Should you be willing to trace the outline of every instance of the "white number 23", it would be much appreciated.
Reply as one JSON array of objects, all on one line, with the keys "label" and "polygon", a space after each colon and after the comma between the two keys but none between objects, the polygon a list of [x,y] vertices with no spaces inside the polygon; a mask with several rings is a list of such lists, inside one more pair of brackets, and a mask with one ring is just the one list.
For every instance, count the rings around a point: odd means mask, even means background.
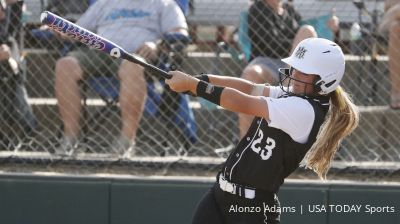
[{"label": "white number 23", "polygon": [[262,142],[264,135],[262,130],[260,129],[257,137],[253,142],[251,146],[251,149],[258,154],[259,154],[262,160],[268,160],[272,155],[272,150],[275,148],[276,144],[275,140],[269,137],[266,140],[266,144],[263,150],[260,146],[261,141]]}]

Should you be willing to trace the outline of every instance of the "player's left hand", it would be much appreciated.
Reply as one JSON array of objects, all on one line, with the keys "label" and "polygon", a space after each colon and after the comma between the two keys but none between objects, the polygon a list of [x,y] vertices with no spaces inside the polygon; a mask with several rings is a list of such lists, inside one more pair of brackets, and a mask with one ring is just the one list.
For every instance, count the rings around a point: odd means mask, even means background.
[{"label": "player's left hand", "polygon": [[198,79],[194,77],[179,71],[171,71],[167,74],[173,75],[171,79],[166,79],[166,83],[173,91],[178,92],[187,92],[189,91],[195,94],[198,81],[200,81]]}]

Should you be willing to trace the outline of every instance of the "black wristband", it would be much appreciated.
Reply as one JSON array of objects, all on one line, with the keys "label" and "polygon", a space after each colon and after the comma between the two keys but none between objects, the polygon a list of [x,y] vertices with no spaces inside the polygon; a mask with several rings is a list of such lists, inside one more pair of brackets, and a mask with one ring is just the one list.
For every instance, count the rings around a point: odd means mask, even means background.
[{"label": "black wristband", "polygon": [[194,77],[202,81],[209,83],[210,81],[208,75],[204,74],[199,74],[201,75],[195,75]]},{"label": "black wristband", "polygon": [[225,87],[215,86],[209,83],[202,81],[200,81],[197,86],[196,89],[196,93],[198,97],[201,97],[215,104],[220,105],[220,100],[222,92],[223,91]]}]

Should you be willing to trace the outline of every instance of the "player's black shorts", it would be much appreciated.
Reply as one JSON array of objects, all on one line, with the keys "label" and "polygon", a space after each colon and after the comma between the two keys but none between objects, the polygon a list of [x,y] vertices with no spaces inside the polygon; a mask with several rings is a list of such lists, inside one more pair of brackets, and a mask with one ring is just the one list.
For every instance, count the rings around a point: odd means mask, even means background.
[{"label": "player's black shorts", "polygon": [[280,223],[280,213],[276,212],[269,212],[274,205],[277,209],[280,205],[279,201],[277,197],[249,199],[244,198],[222,191],[219,187],[217,182],[204,196],[199,203],[191,224],[259,224],[271,224]]}]

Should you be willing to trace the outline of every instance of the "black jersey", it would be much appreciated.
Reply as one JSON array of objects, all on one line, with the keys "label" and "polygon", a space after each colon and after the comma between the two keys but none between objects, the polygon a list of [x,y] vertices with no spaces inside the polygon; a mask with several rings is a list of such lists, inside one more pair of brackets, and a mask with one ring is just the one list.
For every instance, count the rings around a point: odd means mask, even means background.
[{"label": "black jersey", "polygon": [[249,29],[248,34],[251,41],[251,57],[252,59],[259,56],[265,56],[278,59],[289,56],[292,43],[296,33],[300,26],[301,17],[290,4],[283,4],[284,13],[281,16],[274,12],[272,8],[268,4],[263,1],[257,1],[249,8],[248,23]]},{"label": "black jersey", "polygon": [[[296,142],[286,133],[279,129],[269,127],[268,123],[265,119],[257,117],[254,119],[247,133],[242,139],[230,155],[223,167],[221,172],[228,181],[245,186],[270,192],[277,193],[285,178],[298,168],[300,163],[315,141],[319,130],[324,120],[326,114],[329,108],[329,97],[308,98],[304,97],[312,106],[314,110],[315,116],[314,122],[307,142],[303,144]],[[286,97],[299,97],[297,96],[283,96]]]}]

